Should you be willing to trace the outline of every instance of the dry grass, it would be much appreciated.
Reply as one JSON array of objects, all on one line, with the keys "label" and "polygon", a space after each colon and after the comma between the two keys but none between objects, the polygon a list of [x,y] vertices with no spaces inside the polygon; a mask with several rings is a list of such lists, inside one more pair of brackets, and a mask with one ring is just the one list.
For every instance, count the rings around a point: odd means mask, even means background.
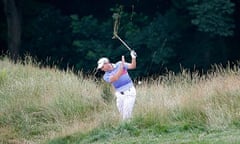
[{"label": "dry grass", "polygon": [[[7,59],[0,62],[0,85],[1,83],[0,92],[0,127],[1,131],[5,131],[4,133],[0,133],[0,138],[8,142],[10,136],[15,133],[17,137],[27,139],[27,140],[36,142],[46,138],[51,137],[50,133],[72,133],[76,131],[76,129],[72,129],[73,126],[78,126],[84,130],[89,126],[86,122],[85,119],[93,115],[99,111],[104,110],[106,106],[101,97],[102,90],[100,88],[95,82],[93,78],[91,77],[84,78],[81,72],[77,75],[70,70],[64,71],[57,70],[56,68],[39,68],[39,65],[34,63],[30,60],[22,64],[13,64]],[[97,122],[92,121],[93,127],[97,125]]]},{"label": "dry grass", "polygon": [[[115,104],[115,98],[107,102],[100,96],[104,95],[113,95],[108,91],[104,91],[105,86],[102,81],[96,81],[92,76],[84,77],[81,72],[77,75],[70,70],[64,71],[49,67],[41,68],[33,61],[29,59],[22,63],[13,64],[7,59],[0,61],[0,139],[4,142],[20,141],[25,143],[39,143],[57,137],[67,136],[78,132],[85,133],[101,126],[106,127],[111,126],[115,126],[119,124],[119,116]],[[174,126],[179,125],[193,124],[202,125],[208,129],[224,129],[235,124],[239,126],[240,114],[240,75],[237,64],[233,69],[217,67],[211,72],[200,77],[198,73],[190,73],[184,69],[180,74],[169,73],[154,80],[148,79],[142,82],[142,84],[136,86],[137,92],[137,97],[134,112],[133,122],[138,120],[139,116],[146,124],[154,125],[157,123],[161,125],[170,125]]]},{"label": "dry grass", "polygon": [[218,70],[213,72],[212,72],[200,77],[196,72],[192,74],[184,71],[179,75],[175,75],[171,73],[164,77],[160,77],[158,80],[150,81],[144,81],[142,85],[138,86],[138,92],[137,103],[135,111],[138,114],[142,115],[150,113],[154,113],[165,119],[169,120],[173,117],[177,117],[180,111],[193,111],[192,115],[196,115],[198,119],[197,112],[205,115],[203,120],[209,128],[221,129],[227,127],[235,121],[240,119],[239,111],[240,107],[237,103],[240,103],[240,74],[238,69],[225,69],[217,66]]}]

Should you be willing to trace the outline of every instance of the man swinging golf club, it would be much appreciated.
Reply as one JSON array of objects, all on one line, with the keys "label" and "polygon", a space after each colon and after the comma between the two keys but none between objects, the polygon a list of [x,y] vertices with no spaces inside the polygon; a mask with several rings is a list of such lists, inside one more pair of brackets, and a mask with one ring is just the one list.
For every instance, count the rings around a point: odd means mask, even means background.
[{"label": "man swinging golf club", "polygon": [[137,56],[135,51],[131,49],[130,53],[132,60],[131,58],[131,63],[125,62],[125,59],[123,55],[121,61],[118,62],[114,64],[115,63],[110,63],[109,59],[105,57],[100,58],[98,61],[98,65],[97,69],[99,69],[105,72],[103,79],[108,83],[112,84],[115,90],[116,102],[117,108],[120,113],[123,120],[127,120],[127,119],[131,118],[132,112],[135,102],[136,94],[136,90],[135,88],[132,80],[128,73],[128,70],[137,68],[136,67],[136,58]]}]

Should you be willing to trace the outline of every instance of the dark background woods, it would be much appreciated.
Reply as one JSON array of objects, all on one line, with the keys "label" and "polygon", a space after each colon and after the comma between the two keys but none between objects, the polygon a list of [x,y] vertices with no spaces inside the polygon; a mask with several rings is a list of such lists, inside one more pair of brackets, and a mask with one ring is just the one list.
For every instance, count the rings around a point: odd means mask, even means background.
[{"label": "dark background woods", "polygon": [[73,66],[75,70],[81,70],[87,73],[91,73],[95,71],[96,63],[99,57],[105,56],[109,57],[111,61],[118,61],[124,54],[130,60],[129,53],[125,47],[117,40],[112,39],[113,27],[113,22],[112,15],[122,7],[121,21],[119,31],[119,36],[127,42],[138,54],[138,68],[132,73],[136,77],[141,77],[160,74],[164,73],[166,69],[172,71],[179,72],[181,67],[193,70],[206,71],[214,64],[220,64],[224,65],[229,62],[236,62],[240,57],[240,50],[239,46],[240,34],[240,0],[180,0],[150,0],[146,1],[134,0],[107,0],[103,1],[95,0],[84,1],[74,0],[69,1],[63,0],[2,0],[0,3],[0,41],[1,55],[9,54],[13,61],[26,55],[31,55],[44,64],[55,65],[62,69]]}]

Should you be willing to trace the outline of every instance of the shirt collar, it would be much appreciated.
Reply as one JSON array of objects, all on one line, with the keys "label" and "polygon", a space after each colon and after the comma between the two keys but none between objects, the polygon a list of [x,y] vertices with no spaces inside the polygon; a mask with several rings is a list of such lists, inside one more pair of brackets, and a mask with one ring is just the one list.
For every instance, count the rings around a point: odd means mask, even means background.
[{"label": "shirt collar", "polygon": [[112,63],[111,64],[113,68],[114,69],[108,71],[106,72],[111,72],[117,67],[116,64]]},{"label": "shirt collar", "polygon": [[116,69],[116,64],[112,64],[114,70],[115,67]]}]

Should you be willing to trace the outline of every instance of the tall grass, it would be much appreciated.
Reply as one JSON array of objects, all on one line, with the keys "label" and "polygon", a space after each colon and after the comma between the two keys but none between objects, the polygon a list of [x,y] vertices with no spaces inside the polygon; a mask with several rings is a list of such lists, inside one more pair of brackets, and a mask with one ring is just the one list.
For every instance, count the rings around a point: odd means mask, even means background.
[{"label": "tall grass", "polygon": [[102,92],[98,85],[95,83],[93,78],[91,77],[84,78],[82,74],[75,75],[71,70],[61,71],[54,68],[40,68],[37,63],[30,59],[20,63],[16,64],[11,63],[8,59],[6,59],[0,62],[0,139],[3,141],[8,141],[14,133],[16,135],[12,139],[18,138],[36,142],[44,137],[59,131],[61,131],[69,125],[78,125],[75,123],[81,124],[80,122],[85,120],[89,116],[93,115],[105,107],[105,105],[100,96]]},{"label": "tall grass", "polygon": [[236,64],[233,69],[229,67],[225,68],[215,65],[212,71],[205,75],[201,75],[197,73],[191,73],[184,69],[180,74],[169,73],[164,76],[162,76],[157,79],[152,81],[146,80],[143,84],[138,87],[138,93],[137,104],[135,110],[136,117],[140,117],[143,121],[152,121],[152,125],[158,124],[171,126],[182,125],[183,128],[187,129],[198,128],[207,130],[208,129],[223,129],[235,125],[239,125],[240,117],[239,113],[240,107],[240,74],[239,68]]},{"label": "tall grass", "polygon": [[115,99],[112,94],[111,88],[102,81],[96,79],[92,76],[84,76],[81,72],[74,74],[71,69],[63,71],[56,68],[42,67],[32,59],[27,57],[25,61],[18,62],[17,64],[12,63],[6,58],[0,62],[0,143],[43,143],[44,141],[53,139],[57,137],[64,137],[55,143],[62,141],[85,141],[90,142],[99,140],[103,141],[120,134],[124,136],[130,135],[139,136],[142,129],[154,134],[165,133],[169,133],[173,131],[192,131],[196,130],[200,131],[223,130],[232,127],[240,128],[240,73],[238,64],[231,68],[229,67],[225,68],[215,65],[213,69],[203,76],[196,72],[192,73],[183,69],[181,73],[177,74],[170,72],[163,75],[156,79],[149,78],[143,81],[141,85],[136,85],[137,93],[136,102],[133,113],[133,117],[130,123],[124,123],[120,122],[120,118],[115,105]]}]

